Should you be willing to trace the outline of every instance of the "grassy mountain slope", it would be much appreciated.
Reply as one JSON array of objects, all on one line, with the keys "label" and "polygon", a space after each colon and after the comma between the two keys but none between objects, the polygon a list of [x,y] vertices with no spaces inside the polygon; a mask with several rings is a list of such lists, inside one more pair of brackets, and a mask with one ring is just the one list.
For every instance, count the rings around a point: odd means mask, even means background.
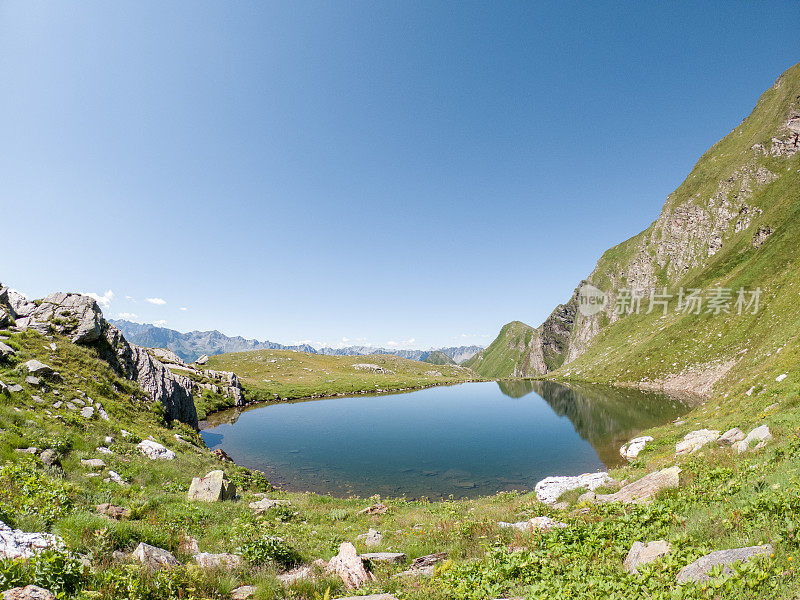
[{"label": "grassy mountain slope", "polygon": [[[721,391],[732,391],[743,377],[751,386],[776,375],[785,367],[765,368],[765,362],[782,346],[793,352],[799,325],[797,263],[800,256],[800,158],[798,138],[800,131],[800,65],[787,70],[762,96],[750,116],[702,156],[681,186],[668,197],[659,218],[645,231],[605,252],[587,280],[609,294],[605,310],[596,316],[583,316],[577,309],[577,293],[537,330],[539,338],[527,354],[534,356],[541,350],[544,365],[521,358],[511,369],[507,363],[494,369],[495,360],[484,360],[491,368],[472,367],[485,376],[504,376],[510,372],[537,375],[556,371],[555,375],[586,380],[691,390],[707,394],[719,380]],[[677,313],[679,288],[701,288],[708,298],[718,288],[731,289],[734,297],[728,307],[732,313],[711,314],[705,304],[699,314]],[[645,297],[641,314],[616,314],[617,302],[625,289],[642,289]],[[758,313],[737,315],[734,303],[738,289],[762,289]],[[673,296],[665,317],[659,309],[647,315],[649,292],[666,287]],[[509,353],[496,347],[504,332],[492,346],[497,354]]]},{"label": "grassy mountain slope", "polygon": [[480,375],[490,378],[503,378],[524,376],[528,368],[536,359],[532,354],[535,350],[535,343],[538,339],[538,332],[532,327],[519,321],[514,321],[504,326],[494,341],[485,349],[463,363],[463,366],[470,368]]},{"label": "grassy mountain slope", "polygon": [[248,352],[223,354],[210,357],[208,368],[236,372],[247,390],[249,399],[260,400],[287,399],[365,393],[383,392],[474,380],[480,378],[468,368],[452,365],[444,365],[433,369],[431,364],[406,359],[391,355],[347,356],[331,356],[283,350],[260,350]]},{"label": "grassy mountain slope", "polygon": [[435,350],[421,361],[424,362],[436,365],[455,365],[456,363],[452,358],[441,351]]}]

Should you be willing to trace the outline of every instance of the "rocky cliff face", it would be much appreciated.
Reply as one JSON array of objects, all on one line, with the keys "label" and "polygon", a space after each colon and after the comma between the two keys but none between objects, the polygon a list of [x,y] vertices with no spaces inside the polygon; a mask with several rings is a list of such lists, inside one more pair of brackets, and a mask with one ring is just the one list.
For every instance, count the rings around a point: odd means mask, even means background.
[{"label": "rocky cliff face", "polygon": [[153,400],[161,403],[167,417],[197,427],[197,415],[191,391],[191,380],[187,377],[177,376],[144,349],[128,342],[119,329],[105,321],[98,305],[93,299],[79,294],[63,293],[54,293],[40,300],[32,301],[0,284],[0,325],[13,326],[20,330],[31,329],[44,334],[54,332],[67,337],[75,343],[95,346],[101,356],[122,376],[137,383]]},{"label": "rocky cliff face", "polygon": [[[579,285],[568,302],[556,308],[544,323],[534,330],[512,373],[523,376],[542,375],[574,362],[595,346],[599,336],[606,343],[624,329],[628,330],[628,345],[634,347],[648,335],[652,336],[673,326],[673,333],[690,326],[670,323],[657,326],[641,315],[620,315],[616,309],[621,290],[638,290],[647,298],[651,291],[669,287],[672,291],[682,287],[710,287],[745,282],[744,273],[752,287],[769,282],[754,272],[757,262],[772,270],[791,257],[784,254],[771,256],[770,246],[774,238],[789,234],[800,225],[792,220],[795,216],[793,205],[796,200],[797,157],[800,150],[800,64],[786,71],[762,96],[753,111],[740,125],[703,155],[681,186],[667,198],[659,217],[645,231],[609,250],[602,256],[593,272]],[[607,293],[607,301],[603,312],[587,316],[578,311],[578,291],[585,282]],[[615,363],[614,354],[605,353],[602,358],[608,366]],[[481,354],[485,355],[506,336],[505,327],[493,345]],[[668,365],[659,370],[651,369],[654,374],[668,376]],[[715,357],[728,362],[737,350],[728,348],[729,356]],[[473,366],[485,376],[504,376],[499,372],[489,373]],[[506,342],[518,347],[519,340],[511,339]],[[720,338],[729,334],[721,327]]]}]

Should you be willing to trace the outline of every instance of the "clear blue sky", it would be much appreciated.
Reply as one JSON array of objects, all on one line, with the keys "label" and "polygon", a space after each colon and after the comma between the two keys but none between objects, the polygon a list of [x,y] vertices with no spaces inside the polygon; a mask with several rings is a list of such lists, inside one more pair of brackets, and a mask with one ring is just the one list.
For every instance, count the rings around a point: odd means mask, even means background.
[{"label": "clear blue sky", "polygon": [[592,268],[603,250],[645,229],[700,155],[749,113],[761,92],[800,57],[800,3],[412,2],[42,2],[0,1],[0,216],[0,280],[36,298],[56,290],[114,293],[104,312],[184,330],[206,329],[283,342],[403,344],[422,347],[489,342],[503,323],[516,319],[538,325]]}]

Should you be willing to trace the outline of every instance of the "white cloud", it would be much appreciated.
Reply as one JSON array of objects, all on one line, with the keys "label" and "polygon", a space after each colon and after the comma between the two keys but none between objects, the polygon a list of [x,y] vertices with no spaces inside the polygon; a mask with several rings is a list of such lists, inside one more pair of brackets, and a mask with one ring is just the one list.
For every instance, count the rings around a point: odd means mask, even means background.
[{"label": "white cloud", "polygon": [[386,346],[393,348],[407,346],[409,346],[415,343],[415,338],[411,338],[407,340],[402,340],[398,342],[393,340],[387,342]]},{"label": "white cloud", "polygon": [[152,297],[154,298],[146,298],[146,301],[152,304],[157,305],[164,305],[167,303],[164,299],[156,297]]},{"label": "white cloud", "polygon": [[127,295],[126,294],[125,299],[128,300],[135,302],[135,300],[132,296]]},{"label": "white cloud", "polygon": [[389,340],[386,345],[390,347],[395,347],[399,345],[398,342]]},{"label": "white cloud", "polygon": [[138,317],[138,315],[134,313],[124,312],[120,312],[122,313],[118,313],[118,318],[125,319],[139,318]]},{"label": "white cloud", "polygon": [[189,309],[186,307],[180,307],[179,310],[182,311],[186,311]]},{"label": "white cloud", "polygon": [[93,298],[100,305],[105,308],[109,308],[110,304],[114,297],[114,294],[112,290],[107,290],[102,296],[96,293],[92,292],[84,292],[83,295]]},{"label": "white cloud", "polygon": [[160,320],[156,320],[153,324],[157,326],[162,327],[166,325],[167,324],[167,320],[162,320],[164,319]]},{"label": "white cloud", "polygon": [[346,337],[342,337],[341,341],[343,342],[341,343],[346,343],[350,342],[350,339]]}]

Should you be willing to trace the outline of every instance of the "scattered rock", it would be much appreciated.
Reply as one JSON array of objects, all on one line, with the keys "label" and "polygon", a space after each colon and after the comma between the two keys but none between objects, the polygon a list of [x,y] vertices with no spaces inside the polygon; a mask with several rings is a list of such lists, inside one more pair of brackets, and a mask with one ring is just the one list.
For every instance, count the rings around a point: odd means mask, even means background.
[{"label": "scattered rock", "polygon": [[56,375],[56,372],[49,366],[37,360],[28,360],[23,366],[29,374],[42,377],[50,377]]},{"label": "scattered rock", "polygon": [[771,555],[774,549],[769,543],[761,546],[756,546],[711,552],[683,568],[678,574],[677,579],[678,584],[689,582],[702,582],[710,579],[708,574],[714,566],[725,565],[723,572],[729,575],[732,571],[728,565],[737,562],[745,562],[758,555]]},{"label": "scattered rock", "polygon": [[750,449],[751,445],[756,441],[755,449],[759,449],[764,447],[768,441],[772,440],[773,438],[767,425],[762,425],[750,431],[744,439],[736,444],[737,453],[742,453]]},{"label": "scattered rock", "polygon": [[15,449],[15,452],[22,454],[37,454],[38,452],[38,448],[34,447],[29,447],[27,448],[19,448]]},{"label": "scattered rock", "polygon": [[150,545],[142,542],[136,548],[132,555],[141,562],[145,566],[149,568],[156,569],[167,567],[179,566],[180,564],[169,551],[159,548]]},{"label": "scattered rock", "polygon": [[95,410],[92,406],[88,406],[81,409],[80,414],[82,417],[86,419],[90,419],[94,416]]},{"label": "scattered rock", "polygon": [[49,548],[63,548],[64,544],[61,539],[51,534],[45,533],[25,533],[20,530],[12,529],[2,522],[0,522],[0,558],[30,558],[35,554]]},{"label": "scattered rock", "polygon": [[173,460],[177,457],[175,453],[159,443],[148,439],[149,440],[144,440],[137,445],[137,447],[142,454],[153,460]]},{"label": "scattered rock", "polygon": [[788,376],[788,374],[782,374],[778,376],[775,381],[780,383],[781,382],[785,380]]},{"label": "scattered rock", "polygon": [[99,418],[105,421],[109,421],[110,419],[109,415],[107,413],[102,406],[99,406],[95,409],[97,410],[97,414]]},{"label": "scattered rock", "polygon": [[189,555],[195,555],[200,553],[198,541],[194,538],[188,535],[184,535],[181,540],[179,547],[180,552]]},{"label": "scattered rock", "polygon": [[620,448],[620,455],[630,461],[634,460],[644,448],[648,442],[653,441],[654,438],[650,436],[641,436],[631,440]]},{"label": "scattered rock", "polygon": [[662,539],[645,544],[638,541],[633,544],[624,562],[624,569],[630,573],[638,573],[638,567],[649,563],[667,554],[672,550],[670,544]]},{"label": "scattered rock", "polygon": [[2,593],[2,600],[55,600],[55,595],[48,590],[33,585],[29,585],[23,588],[19,587],[8,590]]},{"label": "scattered rock", "polygon": [[378,531],[374,529],[370,528],[368,533],[359,535],[356,538],[360,540],[364,540],[366,546],[374,546],[378,545],[382,542],[383,538],[382,534]]},{"label": "scattered rock", "polygon": [[358,514],[376,515],[381,514],[386,514],[388,510],[388,506],[384,504],[380,503],[376,503],[376,504],[358,511]]},{"label": "scattered rock", "polygon": [[234,463],[233,459],[222,449],[216,449],[212,451],[212,455],[220,461]]},{"label": "scattered rock", "polygon": [[119,484],[119,485],[126,486],[127,484],[120,475],[116,472],[112,470],[109,470],[108,473],[109,479]]},{"label": "scattered rock", "polygon": [[707,444],[712,442],[718,439],[720,435],[720,431],[714,430],[703,429],[701,430],[693,431],[687,434],[682,441],[676,444],[676,455],[681,455],[690,454],[695,452]]},{"label": "scattered rock", "polygon": [[554,528],[564,528],[568,526],[565,523],[557,522],[548,517],[542,516],[538,517],[535,517],[527,521],[513,523],[503,522],[499,522],[498,525],[502,528],[514,528],[523,531],[532,531],[537,530],[544,531],[548,531]]},{"label": "scattered rock", "polygon": [[208,355],[203,355],[196,360],[195,363],[199,365],[204,365],[208,363],[209,359]]},{"label": "scattered rock", "polygon": [[255,502],[249,503],[249,508],[253,509],[257,514],[261,514],[274,507],[280,505],[289,505],[291,501],[287,500],[283,500],[266,498],[262,498],[262,499]]},{"label": "scattered rock", "polygon": [[392,564],[405,562],[407,558],[406,554],[402,553],[388,552],[376,552],[374,553],[365,553],[361,554],[361,558],[368,560],[373,563],[379,563]]},{"label": "scattered rock", "polygon": [[595,492],[589,491],[579,496],[577,500],[578,504],[585,503],[591,503],[595,502],[597,496]]},{"label": "scattered rock", "polygon": [[447,559],[447,552],[440,552],[414,559],[409,569],[397,574],[396,577],[412,577],[423,576],[430,577],[434,575],[435,565]]},{"label": "scattered rock", "polygon": [[353,544],[349,542],[343,542],[339,548],[339,553],[330,560],[328,564],[328,571],[339,575],[345,585],[349,589],[356,589],[367,582],[376,581],[375,576],[367,569],[363,559],[359,556]]},{"label": "scattered rock", "polygon": [[101,469],[106,467],[106,463],[101,459],[82,459],[80,463],[92,469]]},{"label": "scattered rock", "polygon": [[249,600],[254,597],[256,590],[254,586],[245,585],[234,589],[231,593],[231,600]]},{"label": "scattered rock", "polygon": [[313,566],[305,565],[296,568],[284,573],[277,575],[277,579],[285,586],[289,586],[298,581],[312,581],[315,577],[315,571]]},{"label": "scattered rock", "polygon": [[17,393],[22,392],[24,388],[21,385],[17,384],[13,384],[7,387],[7,391],[11,393]]},{"label": "scattered rock", "polygon": [[111,446],[114,442],[114,438],[111,436],[106,436],[104,439],[104,444],[105,442],[106,446]]},{"label": "scattered rock", "polygon": [[655,494],[664,489],[675,488],[679,486],[679,476],[681,471],[680,467],[675,466],[651,473],[632,483],[626,485],[618,491],[612,494],[602,495],[597,495],[595,499],[599,502],[605,502],[640,503],[649,501]]},{"label": "scattered rock", "polygon": [[43,464],[48,467],[61,467],[60,459],[58,454],[55,450],[51,449],[47,449],[42,451],[39,457]]},{"label": "scattered rock", "polygon": [[62,401],[57,401],[53,404],[52,408],[56,410],[60,409],[64,404]]},{"label": "scattered rock", "polygon": [[188,493],[188,500],[208,502],[219,502],[235,498],[236,492],[236,488],[234,483],[230,481],[226,474],[221,470],[213,470],[204,477],[200,478],[193,478]]},{"label": "scattered rock", "polygon": [[734,444],[742,440],[746,437],[744,433],[738,428],[735,427],[728,430],[724,433],[717,439],[717,443],[721,446],[729,446]]},{"label": "scattered rock", "polygon": [[29,375],[25,377],[25,383],[32,386],[37,387],[41,384],[41,380],[37,377],[30,375]]},{"label": "scattered rock", "polygon": [[554,504],[562,494],[573,489],[588,488],[591,492],[603,485],[611,484],[613,480],[606,471],[597,473],[588,473],[577,476],[558,476],[545,478],[537,483],[535,487],[536,496],[539,501],[548,504]]},{"label": "scattered rock", "polygon": [[109,455],[113,455],[114,453],[109,448],[100,446],[102,447],[97,447],[96,450],[99,453]]},{"label": "scattered rock", "polygon": [[225,569],[232,570],[237,568],[242,565],[243,560],[241,556],[235,554],[223,553],[219,554],[201,553],[195,554],[195,560],[200,567],[207,569]]},{"label": "scattered rock", "polygon": [[131,516],[131,510],[108,503],[97,505],[96,509],[99,514],[103,515],[115,520],[120,520],[129,519]]},{"label": "scattered rock", "polygon": [[16,351],[12,348],[4,343],[0,342],[0,358],[4,359],[9,357],[15,355]]}]

